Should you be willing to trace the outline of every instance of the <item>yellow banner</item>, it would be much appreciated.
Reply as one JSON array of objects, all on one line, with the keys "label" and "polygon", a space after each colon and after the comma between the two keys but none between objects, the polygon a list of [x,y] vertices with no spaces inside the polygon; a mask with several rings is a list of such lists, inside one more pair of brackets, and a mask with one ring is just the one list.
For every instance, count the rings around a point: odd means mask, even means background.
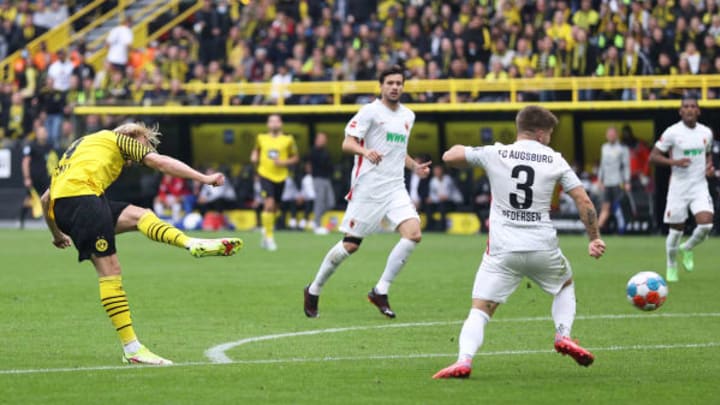
[{"label": "yellow banner", "polygon": [[[191,137],[193,156],[193,163],[196,167],[209,166],[242,164],[249,163],[249,159],[257,134],[267,132],[267,127],[265,123],[212,123],[194,125],[191,129]],[[294,136],[297,144],[300,156],[305,156],[309,151],[309,130],[307,124],[301,123],[284,123],[283,132]]]}]

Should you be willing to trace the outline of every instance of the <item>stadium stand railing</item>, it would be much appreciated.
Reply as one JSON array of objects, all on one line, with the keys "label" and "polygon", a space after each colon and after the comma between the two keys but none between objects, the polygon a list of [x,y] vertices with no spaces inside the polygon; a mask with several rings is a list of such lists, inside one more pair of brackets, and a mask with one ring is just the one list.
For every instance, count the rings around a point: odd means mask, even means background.
[{"label": "stadium stand railing", "polygon": [[[708,99],[708,89],[720,88],[720,75],[682,76],[569,77],[561,78],[516,79],[500,82],[491,82],[481,79],[407,80],[403,90],[412,100],[413,95],[428,92],[449,94],[449,103],[417,103],[407,99],[406,104],[416,112],[448,112],[513,111],[532,103],[519,101],[518,93],[549,91],[567,93],[564,101],[544,101],[540,103],[556,110],[609,110],[677,108],[677,100],[683,91],[692,90],[700,94],[700,102],[703,107],[720,107],[720,99]],[[99,114],[124,115],[193,114],[265,114],[276,112],[291,114],[328,113],[328,105],[337,113],[354,113],[357,109],[356,99],[348,95],[371,96],[379,93],[379,84],[375,81],[338,81],[334,82],[295,82],[285,85],[262,82],[220,83],[195,83],[182,85],[186,92],[219,91],[222,100],[219,105],[151,106],[125,105],[99,106],[77,106],[73,112],[78,115]],[[635,90],[635,100],[582,100],[578,94],[584,90],[619,92],[625,89]],[[287,91],[295,95],[325,95],[330,102],[323,104],[312,104],[288,105],[282,97],[273,96]],[[459,93],[484,94],[507,93],[507,101],[458,102]],[[265,97],[260,105],[231,105],[232,98],[239,95]],[[647,99],[643,94],[653,91],[676,94],[670,99]],[[153,89],[151,85],[146,85],[147,90]]]},{"label": "stadium stand railing", "polygon": [[[45,44],[47,51],[53,53],[60,49],[66,48],[70,44],[75,36],[72,34],[73,30],[73,25],[76,21],[97,10],[104,2],[104,0],[95,0],[71,15],[69,19],[31,41],[22,49],[15,51],[0,62],[0,70],[5,81],[10,81],[14,79],[15,72],[12,66],[16,60],[20,59],[23,49],[27,50],[30,54],[34,54],[41,49],[42,44]],[[106,13],[93,21],[105,20],[109,13]]]}]

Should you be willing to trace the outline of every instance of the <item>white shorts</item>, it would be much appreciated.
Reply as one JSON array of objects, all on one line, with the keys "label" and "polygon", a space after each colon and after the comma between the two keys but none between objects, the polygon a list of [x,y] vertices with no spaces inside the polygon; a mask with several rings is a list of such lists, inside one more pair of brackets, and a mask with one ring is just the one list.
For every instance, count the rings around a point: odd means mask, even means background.
[{"label": "white shorts", "polygon": [[415,207],[405,189],[400,189],[393,193],[387,198],[383,200],[360,200],[354,199],[349,202],[339,229],[340,231],[355,237],[363,238],[377,231],[380,227],[384,218],[394,230],[395,228],[406,220],[414,218],[420,220]]},{"label": "white shorts", "polygon": [[530,252],[511,252],[498,255],[491,255],[485,254],[476,276],[472,294],[472,298],[502,303],[506,302],[507,298],[514,292],[524,277],[528,277],[549,294],[556,295],[562,287],[572,276],[572,272],[570,264],[559,249],[554,250]]},{"label": "white shorts", "polygon": [[707,212],[714,213],[713,201],[707,189],[687,195],[679,196],[672,196],[668,195],[663,221],[667,224],[677,224],[684,223],[688,216],[688,209],[695,215],[700,212]]}]

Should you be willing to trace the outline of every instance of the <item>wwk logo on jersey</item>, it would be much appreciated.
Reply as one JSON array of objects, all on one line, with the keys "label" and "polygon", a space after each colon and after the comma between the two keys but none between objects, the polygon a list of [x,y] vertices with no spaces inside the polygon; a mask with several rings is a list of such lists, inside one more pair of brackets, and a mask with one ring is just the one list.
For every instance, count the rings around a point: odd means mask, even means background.
[{"label": "wwk logo on jersey", "polygon": [[687,149],[683,151],[684,156],[695,156],[704,154],[705,150],[701,148],[699,149]]},{"label": "wwk logo on jersey", "polygon": [[386,135],[386,140],[387,142],[400,143],[405,144],[407,140],[407,135],[400,134],[391,132],[387,132]]}]

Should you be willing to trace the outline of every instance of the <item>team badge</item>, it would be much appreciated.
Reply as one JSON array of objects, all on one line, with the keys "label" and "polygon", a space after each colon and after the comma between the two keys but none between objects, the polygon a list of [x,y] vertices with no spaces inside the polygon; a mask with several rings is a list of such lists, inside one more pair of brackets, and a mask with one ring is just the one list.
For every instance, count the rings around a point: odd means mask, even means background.
[{"label": "team badge", "polygon": [[103,253],[101,252],[105,252],[108,248],[108,244],[107,240],[102,237],[99,237],[96,242],[95,246],[97,251]]},{"label": "team badge", "polygon": [[404,126],[407,132],[408,130],[409,132],[409,123],[406,121],[404,125]]}]

